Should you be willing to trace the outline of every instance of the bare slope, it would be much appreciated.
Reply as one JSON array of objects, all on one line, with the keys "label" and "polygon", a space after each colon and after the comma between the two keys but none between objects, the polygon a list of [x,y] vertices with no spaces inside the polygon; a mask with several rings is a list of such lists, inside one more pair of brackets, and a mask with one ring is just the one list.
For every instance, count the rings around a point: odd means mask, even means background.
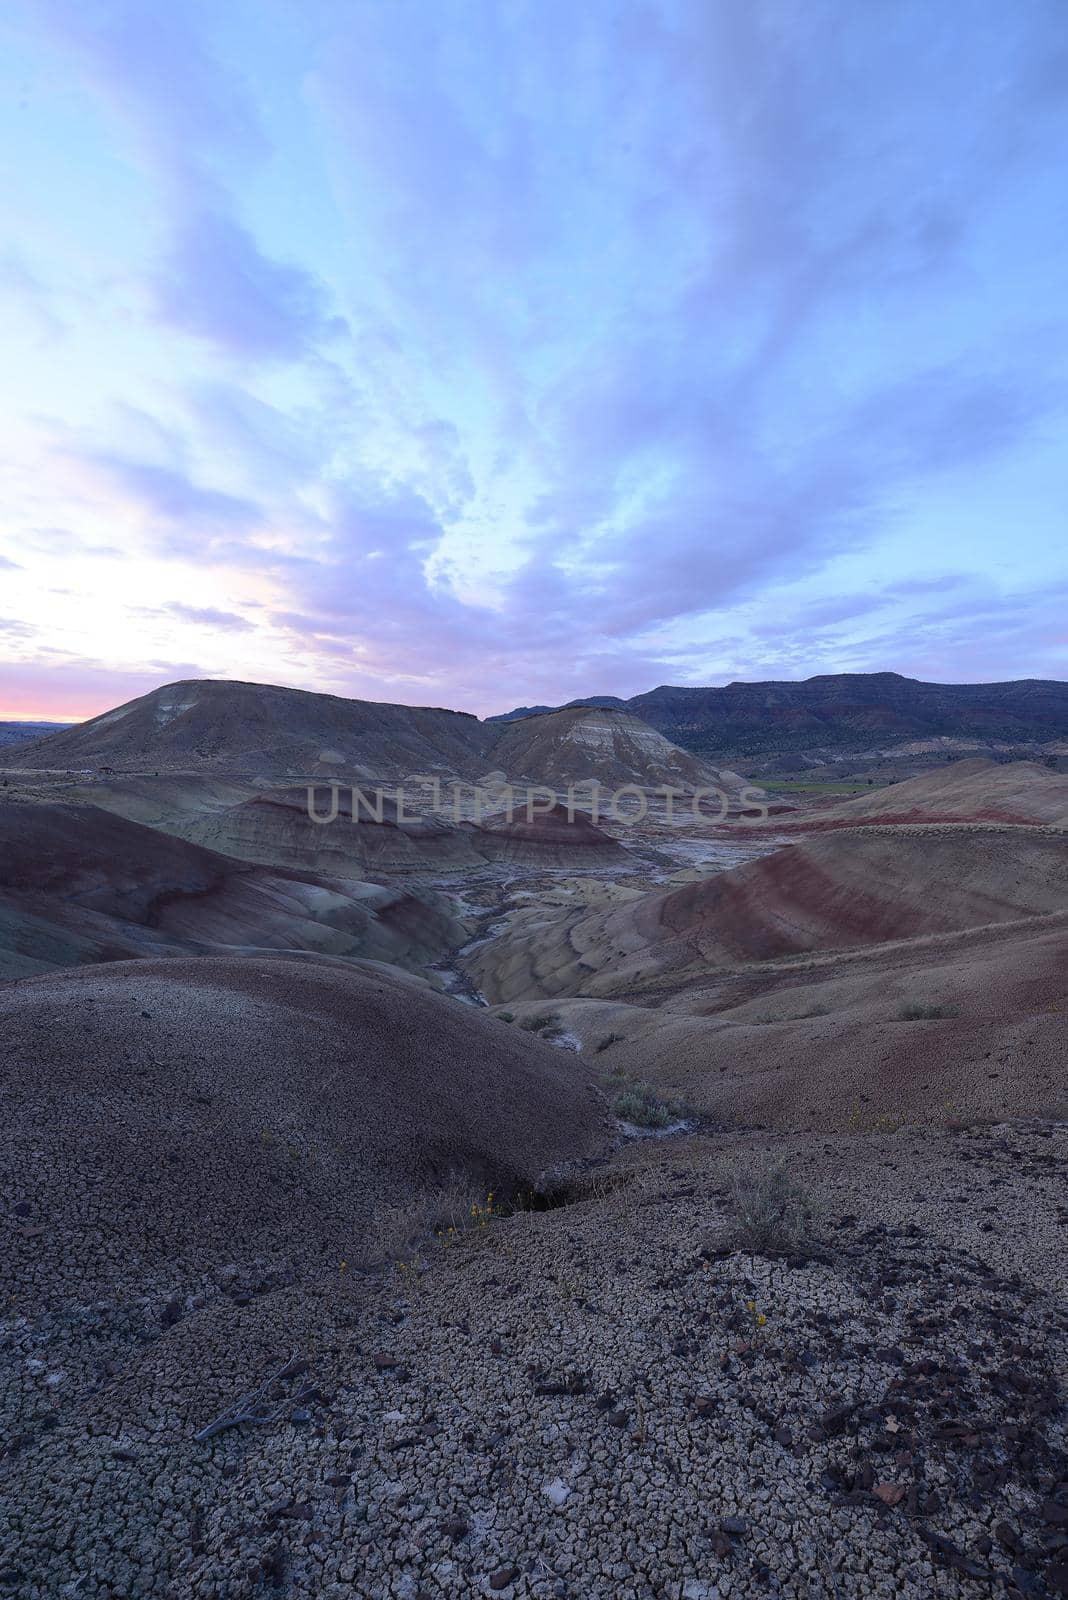
[{"label": "bare slope", "polygon": [[274,686],[211,680],[192,680],[167,686],[77,726],[18,748],[18,764],[24,769],[93,774],[109,768],[121,776],[159,774],[266,781],[309,776],[359,783],[386,782],[421,774],[474,781],[491,766],[502,769],[508,779],[561,788],[595,779],[609,792],[627,783],[652,788],[666,784],[687,789],[720,785],[734,795],[744,786],[737,774],[719,771],[675,746],[632,715],[599,708],[578,708],[517,723],[482,723],[466,713],[355,700]]},{"label": "bare slope", "polygon": [[[317,1283],[202,1297],[164,1330],[158,1302],[122,1328],[99,1301],[68,1318],[17,1318],[7,1368],[27,1389],[24,1443],[6,1466],[0,1544],[10,1594],[21,1600],[119,1600],[371,1600],[505,1595],[505,1600],[737,1600],[770,1594],[781,1600],[965,1600],[1063,1595],[1064,1415],[1057,1391],[1065,1322],[1039,1285],[1056,1283],[1064,1132],[1010,1128],[960,1136],[648,1141],[573,1205],[501,1221],[455,1249],[428,1252],[420,1270],[357,1283],[336,1268]],[[725,1162],[748,1172],[781,1155],[820,1204],[818,1254],[783,1260],[722,1251]],[[298,1372],[270,1390],[274,1419],[198,1442],[195,1432],[297,1354]]]},{"label": "bare slope", "polygon": [[[1068,1068],[1064,1050],[1068,1009],[1068,913],[1048,923],[935,937],[916,943],[815,958],[805,964],[775,963],[713,975],[658,1009],[610,1001],[554,1000],[553,1009],[603,1072],[648,1081],[725,1126],[762,1126],[798,1131],[889,1131],[903,1124],[941,1126],[976,1117],[999,1121],[1024,1116],[1068,1116]],[[545,1012],[544,1000],[518,1011]]]},{"label": "bare slope", "polygon": [[622,845],[594,823],[586,813],[558,804],[544,810],[532,805],[529,815],[525,807],[516,805],[511,816],[504,812],[490,817],[478,828],[477,846],[489,859],[555,868],[607,867],[626,861],[626,853]]},{"label": "bare slope", "polygon": [[968,822],[973,821],[1047,825],[1068,828],[1068,774],[1058,773],[1031,761],[1000,763],[976,759],[952,763],[904,782],[881,788],[829,809],[790,818],[784,825],[800,829],[850,826],[870,821],[880,823]]},{"label": "bare slope", "polygon": [[369,794],[367,807],[358,798],[354,816],[352,787],[337,786],[336,815],[332,821],[315,822],[312,813],[325,819],[334,812],[333,787],[325,783],[314,787],[310,808],[308,787],[259,793],[235,806],[180,823],[182,834],[229,855],[261,862],[279,862],[302,870],[360,878],[369,873],[411,873],[454,870],[483,863],[475,828],[456,824],[437,816],[412,816],[387,795]]},{"label": "bare slope", "polygon": [[445,710],[363,701],[269,685],[192,679],[163,687],[80,725],[19,750],[20,764],[44,768],[96,769],[105,764],[120,769],[198,770],[276,775],[337,772],[348,778],[394,777],[422,771],[453,774],[480,770],[488,740],[485,728],[471,715]]},{"label": "bare slope", "polygon": [[1068,845],[1057,832],[976,825],[972,827],[868,828],[809,838],[735,869],[664,893],[657,893],[546,925],[537,912],[517,913],[501,938],[477,950],[470,968],[484,994],[498,1001],[567,994],[605,995],[681,989],[712,968],[927,935],[1054,912],[1068,908]]},{"label": "bare slope", "polygon": [[561,788],[595,777],[603,784],[615,787],[631,784],[642,786],[670,785],[687,789],[720,785],[735,795],[745,783],[736,773],[720,771],[677,747],[636,717],[608,708],[580,707],[493,725],[498,734],[494,760],[512,779],[527,778]]},{"label": "bare slope", "polygon": [[570,820],[565,806],[547,808],[534,796],[529,821],[524,797],[515,799],[511,820],[504,812],[477,823],[456,822],[443,813],[417,814],[408,808],[418,801],[406,796],[403,806],[387,792],[358,793],[354,809],[352,786],[322,782],[297,787],[257,791],[213,780],[176,775],[170,778],[107,780],[81,786],[79,796],[127,816],[135,814],[164,831],[239,860],[283,865],[299,872],[350,879],[378,876],[420,876],[461,871],[495,861],[573,868],[606,865],[626,859],[622,847],[579,810]]},{"label": "bare slope", "polygon": [[5,1282],[20,1280],[20,1301],[65,1305],[159,1280],[177,1285],[192,1274],[260,1259],[301,1274],[360,1260],[384,1212],[461,1179],[477,1191],[531,1186],[544,1168],[589,1154],[598,1143],[603,1113],[574,1058],[399,975],[262,959],[204,959],[110,964],[0,987],[5,1113],[0,1134],[3,1183],[13,1214],[30,1220],[5,1230]]},{"label": "bare slope", "polygon": [[434,959],[463,935],[446,905],[431,895],[416,896],[377,886],[243,863],[96,808],[0,803],[0,977],[15,977],[56,967],[127,957],[225,947],[291,950],[347,957],[366,957],[408,964]]}]

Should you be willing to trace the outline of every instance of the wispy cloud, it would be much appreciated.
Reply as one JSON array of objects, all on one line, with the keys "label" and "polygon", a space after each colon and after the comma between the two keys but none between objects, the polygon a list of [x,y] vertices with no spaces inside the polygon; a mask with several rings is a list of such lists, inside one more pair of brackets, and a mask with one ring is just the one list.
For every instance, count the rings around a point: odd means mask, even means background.
[{"label": "wispy cloud", "polygon": [[[694,678],[918,665],[940,676],[1064,671],[1066,640],[1051,620],[1024,632],[1020,596],[1048,594],[1066,565],[1059,513],[1068,485],[1061,437],[1068,405],[1068,325],[1055,269],[1068,125],[1068,18],[1059,0],[1009,10],[981,0],[854,7],[812,4],[521,0],[505,13],[490,0],[309,1],[298,16],[281,0],[221,20],[189,0],[149,9],[131,0],[36,0],[12,46],[37,53],[26,72],[59,81],[81,120],[53,136],[133,203],[128,237],[79,212],[95,274],[64,305],[63,355],[33,366],[40,458],[12,503],[10,556],[54,584],[61,548],[43,549],[32,529],[66,529],[107,581],[110,547],[145,567],[170,625],[235,635],[227,667],[357,693],[451,700],[481,709]],[[8,286],[47,311],[60,259],[52,235],[79,198],[39,183]],[[20,572],[4,574],[29,624],[46,616]],[[94,287],[107,296],[106,347],[87,310]],[[212,604],[190,601],[210,572]]]}]

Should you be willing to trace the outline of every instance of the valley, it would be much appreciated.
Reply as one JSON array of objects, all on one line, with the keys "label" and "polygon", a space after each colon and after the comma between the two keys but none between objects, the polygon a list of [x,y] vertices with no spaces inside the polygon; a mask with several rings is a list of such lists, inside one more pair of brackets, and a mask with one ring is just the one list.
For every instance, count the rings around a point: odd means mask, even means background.
[{"label": "valley", "polygon": [[3,1319],[6,1512],[0,1594],[185,1597],[506,1595],[563,1596],[972,1595],[981,1581],[1027,1597],[1063,1592],[1064,1352],[1064,1160],[1068,1150],[1068,777],[1039,762],[958,761],[851,797],[764,792],[618,712],[592,707],[493,726],[453,714],[214,683],[180,685],[5,754],[0,773],[0,1042],[5,1280],[15,1285]]}]

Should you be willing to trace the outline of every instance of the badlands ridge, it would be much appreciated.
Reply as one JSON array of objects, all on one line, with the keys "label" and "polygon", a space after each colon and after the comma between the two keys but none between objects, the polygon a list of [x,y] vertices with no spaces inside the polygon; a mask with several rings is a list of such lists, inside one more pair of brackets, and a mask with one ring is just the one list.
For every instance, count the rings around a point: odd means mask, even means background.
[{"label": "badlands ridge", "polygon": [[[246,684],[176,683],[81,725],[3,749],[0,768],[0,1203],[4,1276],[0,1594],[26,1600],[523,1597],[545,1600],[709,1600],[1005,1595],[1022,1600],[1068,1594],[1068,1471],[1064,1400],[1064,1162],[1068,1116],[1068,777],[1037,761],[955,761],[845,801],[754,789],[752,765],[715,766],[617,707],[583,706],[502,722]],[[778,1233],[753,1227],[737,1186],[747,1174],[772,1195],[784,1169],[792,1198]],[[568,788],[638,789],[646,804],[613,812]],[[723,808],[666,807],[664,788],[721,791]],[[390,788],[373,816],[351,787]]]}]

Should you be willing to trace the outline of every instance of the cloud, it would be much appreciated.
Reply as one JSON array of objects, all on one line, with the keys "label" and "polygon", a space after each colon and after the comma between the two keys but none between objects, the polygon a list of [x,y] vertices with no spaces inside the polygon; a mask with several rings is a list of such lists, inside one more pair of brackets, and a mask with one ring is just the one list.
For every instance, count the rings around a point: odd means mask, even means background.
[{"label": "cloud", "polygon": [[[90,476],[97,529],[111,504],[144,532],[147,551],[197,563],[220,583],[203,609],[242,619],[245,587],[270,598],[255,627],[273,675],[478,704],[556,699],[745,667],[895,666],[911,635],[949,666],[968,626],[1063,562],[1054,511],[1068,487],[1057,437],[1067,405],[1068,338],[1053,276],[1068,119],[1056,41],[1065,35],[1060,0],[1037,0],[990,27],[973,25],[972,0],[856,7],[642,0],[517,0],[505,14],[490,0],[307,1],[299,23],[275,0],[223,23],[187,0],[153,11],[129,0],[41,1],[43,26],[126,132],[116,153],[143,166],[151,263],[112,267],[141,274],[123,307],[142,322],[113,375],[124,409],[97,402],[98,369],[84,383],[84,410],[50,446]],[[1015,621],[983,630],[992,664],[1023,649]],[[32,500],[32,526],[77,520]],[[1056,660],[1057,634],[1035,630],[1036,659]],[[962,574],[971,564],[984,582],[982,602]]]},{"label": "cloud", "polygon": [[182,220],[155,281],[157,304],[164,319],[175,327],[210,340],[236,355],[294,361],[322,342],[345,332],[345,321],[328,313],[325,289],[312,274],[297,266],[279,263],[264,255],[247,229],[230,216],[217,211],[197,210]]},{"label": "cloud", "polygon": [[201,192],[212,186],[221,162],[251,164],[265,157],[269,147],[254,101],[238,74],[226,69],[196,24],[192,9],[179,1],[167,7],[147,6],[140,0],[83,0],[74,6],[66,0],[33,0],[33,20],[55,46],[76,54],[90,82],[132,127],[138,153],[174,187]]},{"label": "cloud", "polygon": [[72,7],[63,0],[42,0],[39,19],[56,45],[76,53],[96,89],[130,127],[134,152],[163,186],[159,197],[166,207],[171,239],[150,279],[158,313],[167,324],[215,343],[221,350],[250,359],[293,360],[309,353],[318,340],[331,340],[346,330],[344,320],[329,313],[327,291],[318,277],[304,266],[274,260],[238,216],[234,185],[269,158],[271,149],[258,109],[241,78],[210,45],[192,6],[145,7],[139,0],[102,0]]},{"label": "cloud", "polygon": [[115,452],[70,443],[64,452],[77,467],[85,470],[91,480],[121,496],[155,532],[155,543],[174,554],[189,554],[199,546],[207,547],[214,538],[231,536],[236,532],[248,534],[263,524],[264,510],[251,500],[197,483],[190,474],[178,467],[126,457]]},{"label": "cloud", "polygon": [[210,607],[196,607],[177,602],[167,602],[161,610],[179,620],[199,626],[233,632],[246,632],[253,630],[254,624],[241,615],[228,611]]}]

